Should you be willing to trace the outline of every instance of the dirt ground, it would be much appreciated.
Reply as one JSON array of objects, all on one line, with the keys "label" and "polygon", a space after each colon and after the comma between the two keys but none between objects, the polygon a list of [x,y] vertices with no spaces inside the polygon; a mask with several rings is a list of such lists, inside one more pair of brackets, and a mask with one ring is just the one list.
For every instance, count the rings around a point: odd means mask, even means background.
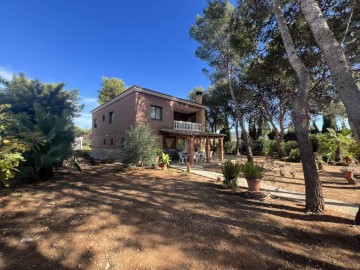
[{"label": "dirt ground", "polygon": [[57,180],[36,185],[28,185],[0,192],[0,269],[166,269],[360,269],[360,259],[360,227],[353,225],[352,217],[329,211],[321,215],[311,215],[303,213],[304,206],[298,203],[271,199],[262,202],[245,199],[238,195],[244,190],[229,191],[222,189],[221,185],[195,175],[189,176],[177,171],[141,170],[123,172],[114,165],[85,167],[84,172],[62,171]]},{"label": "dirt ground", "polygon": [[[339,166],[324,164],[324,170],[319,170],[320,179],[322,183],[323,191],[325,198],[337,200],[350,203],[356,203],[360,204],[360,166],[351,166],[355,169],[354,177],[358,180],[358,184],[356,185],[349,184],[341,171],[342,166]],[[277,160],[274,160],[274,173],[267,173],[263,180],[267,183],[271,184],[275,186],[298,192],[305,192],[304,179],[301,163],[286,162]],[[221,173],[221,166],[214,163],[209,167],[207,169]],[[254,157],[255,162],[261,163],[265,163],[265,157]],[[280,176],[280,169],[284,170],[285,174],[284,176]],[[246,157],[240,157],[239,159],[246,161]],[[234,159],[233,155],[228,157]]]}]

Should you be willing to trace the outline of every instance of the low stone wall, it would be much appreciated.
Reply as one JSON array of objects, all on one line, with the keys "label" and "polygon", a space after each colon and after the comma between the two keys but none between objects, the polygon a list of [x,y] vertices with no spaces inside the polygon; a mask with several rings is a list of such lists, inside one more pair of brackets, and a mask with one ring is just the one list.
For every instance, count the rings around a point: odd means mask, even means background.
[{"label": "low stone wall", "polygon": [[115,161],[119,161],[120,159],[121,149],[115,149],[97,148],[92,148],[91,152],[91,156],[95,159],[99,160],[108,159],[114,159]]}]

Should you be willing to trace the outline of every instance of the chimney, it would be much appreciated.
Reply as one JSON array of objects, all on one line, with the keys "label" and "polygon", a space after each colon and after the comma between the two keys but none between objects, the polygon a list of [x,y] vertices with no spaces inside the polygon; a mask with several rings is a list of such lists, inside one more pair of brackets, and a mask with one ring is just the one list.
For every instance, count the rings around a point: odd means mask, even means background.
[{"label": "chimney", "polygon": [[195,99],[196,103],[201,104],[202,104],[202,96],[203,92],[201,91],[197,91],[196,94],[196,101]]}]

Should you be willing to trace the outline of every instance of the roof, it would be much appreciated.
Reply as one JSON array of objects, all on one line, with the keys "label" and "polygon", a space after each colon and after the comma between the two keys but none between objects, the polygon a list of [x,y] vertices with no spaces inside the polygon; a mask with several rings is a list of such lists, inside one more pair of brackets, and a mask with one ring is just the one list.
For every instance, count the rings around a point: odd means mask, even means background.
[{"label": "roof", "polygon": [[91,113],[93,113],[100,110],[100,109],[104,108],[130,94],[134,92],[139,92],[155,96],[161,97],[166,99],[184,103],[190,105],[195,106],[201,108],[206,108],[206,106],[187,100],[169,95],[156,91],[134,85],[125,90],[124,92],[118,95],[109,101],[103,104],[92,110]]},{"label": "roof", "polygon": [[188,136],[203,137],[220,138],[227,136],[224,134],[209,133],[205,132],[189,131],[184,130],[166,129],[160,129],[160,131],[173,134],[183,135]]}]

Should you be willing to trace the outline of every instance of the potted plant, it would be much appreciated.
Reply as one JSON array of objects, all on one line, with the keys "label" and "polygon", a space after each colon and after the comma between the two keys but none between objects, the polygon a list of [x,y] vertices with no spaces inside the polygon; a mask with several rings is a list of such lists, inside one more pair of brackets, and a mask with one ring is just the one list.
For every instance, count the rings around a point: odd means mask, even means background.
[{"label": "potted plant", "polygon": [[354,178],[354,170],[351,168],[347,166],[346,166],[341,169],[342,173],[343,172],[346,179],[350,184],[356,184],[356,182]]},{"label": "potted plant", "polygon": [[260,189],[260,182],[263,176],[264,170],[264,168],[258,165],[251,162],[247,162],[247,163],[241,166],[241,170],[244,175],[244,176],[248,183],[248,187],[249,191],[254,191],[258,192]]},{"label": "potted plant", "polygon": [[344,161],[345,161],[347,165],[351,165],[353,163],[354,159],[352,154],[348,154],[344,159]]},{"label": "potted plant", "polygon": [[223,177],[224,175],[223,182],[223,183],[226,188],[230,188],[232,189],[236,188],[237,185],[236,180],[237,182],[237,178],[240,174],[241,170],[241,165],[238,163],[233,162],[230,160],[226,160],[223,165],[222,169]]},{"label": "potted plant", "polygon": [[170,160],[170,156],[168,154],[162,153],[159,163],[162,168],[162,170],[167,170],[167,168],[169,164]]}]

